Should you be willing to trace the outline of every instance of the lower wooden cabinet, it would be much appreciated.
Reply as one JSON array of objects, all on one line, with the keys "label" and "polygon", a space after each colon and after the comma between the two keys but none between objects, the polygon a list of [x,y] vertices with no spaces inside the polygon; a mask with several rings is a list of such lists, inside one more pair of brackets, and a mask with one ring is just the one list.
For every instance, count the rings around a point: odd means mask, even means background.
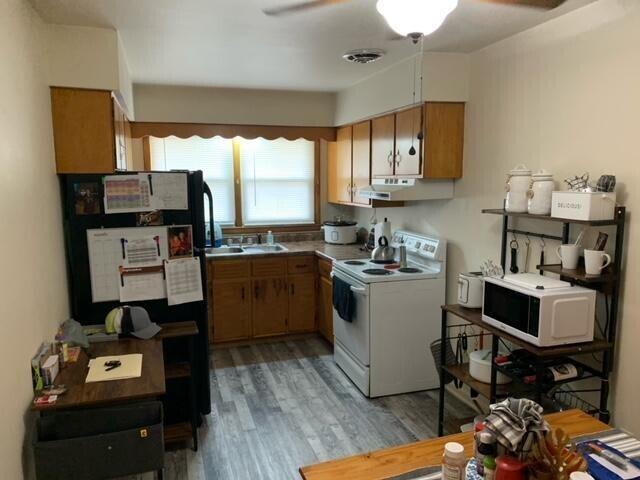
[{"label": "lower wooden cabinet", "polygon": [[293,333],[314,331],[316,328],[316,295],[317,279],[314,273],[291,275],[288,278],[289,289],[288,328],[289,332]]},{"label": "lower wooden cabinet", "polygon": [[212,261],[209,265],[209,277],[211,305],[210,312],[210,337],[214,343],[245,340],[251,338],[275,336],[290,333],[311,332],[317,330],[316,317],[316,305],[318,285],[316,274],[316,260],[314,255],[307,256],[274,257],[251,260],[244,259]]},{"label": "lower wooden cabinet", "polygon": [[210,338],[215,342],[219,342],[237,340],[248,338],[251,333],[251,283],[248,279],[238,281],[214,281],[212,285],[212,330]]},{"label": "lower wooden cabinet", "polygon": [[330,276],[331,266],[331,262],[327,260],[319,260],[319,296],[317,304],[318,316],[318,330],[329,342],[333,343],[333,305],[332,280]]},{"label": "lower wooden cabinet", "polygon": [[253,298],[253,336],[257,337],[278,335],[287,333],[288,295],[286,277],[272,277],[252,280]]}]

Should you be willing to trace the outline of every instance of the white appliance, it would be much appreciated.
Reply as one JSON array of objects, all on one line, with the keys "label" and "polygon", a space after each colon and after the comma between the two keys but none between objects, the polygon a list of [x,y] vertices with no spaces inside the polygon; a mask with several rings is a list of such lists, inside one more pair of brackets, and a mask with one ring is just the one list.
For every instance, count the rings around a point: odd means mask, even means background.
[{"label": "white appliance", "polygon": [[352,244],[357,242],[357,222],[344,220],[335,220],[333,221],[326,221],[322,226],[324,233],[324,239],[326,243],[335,244]]},{"label": "white appliance", "polygon": [[479,308],[482,306],[483,286],[482,287],[483,277],[481,272],[471,272],[467,273],[460,273],[458,277],[458,304],[468,308]]},{"label": "white appliance", "polygon": [[526,274],[507,275],[502,279],[491,277],[484,278],[483,314],[484,321],[532,344],[543,347],[592,341],[594,334],[595,308],[596,290],[570,285],[569,283],[535,274]]},{"label": "white appliance", "polygon": [[363,197],[377,200],[398,201],[426,200],[437,199],[446,199],[453,198],[453,180],[428,180],[412,178],[374,178],[371,185],[358,190],[358,195]]},{"label": "white appliance", "polygon": [[333,316],[335,341],[334,348],[334,358],[337,364],[361,391],[368,397],[375,397],[436,388],[439,384],[438,374],[428,347],[432,341],[440,337],[441,305],[445,302],[446,242],[441,239],[403,231],[395,231],[390,244],[397,249],[403,242],[407,252],[407,268],[390,270],[367,259],[337,261],[333,263],[332,276],[348,283],[355,298],[355,311],[351,322],[344,321],[334,309]]}]

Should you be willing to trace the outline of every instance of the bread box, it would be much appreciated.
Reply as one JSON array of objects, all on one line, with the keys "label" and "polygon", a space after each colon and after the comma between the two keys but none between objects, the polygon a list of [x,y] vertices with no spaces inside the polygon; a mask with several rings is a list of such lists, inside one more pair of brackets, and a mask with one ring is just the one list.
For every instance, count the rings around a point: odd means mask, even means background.
[{"label": "bread box", "polygon": [[575,220],[591,221],[608,220],[613,219],[615,214],[616,198],[616,192],[587,192],[565,191],[554,191],[552,194],[552,204],[551,217]]}]

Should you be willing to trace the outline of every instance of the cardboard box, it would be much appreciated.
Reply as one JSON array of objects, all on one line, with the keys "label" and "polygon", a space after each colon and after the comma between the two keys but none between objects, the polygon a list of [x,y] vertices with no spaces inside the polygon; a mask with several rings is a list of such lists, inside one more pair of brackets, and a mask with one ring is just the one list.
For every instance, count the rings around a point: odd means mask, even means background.
[{"label": "cardboard box", "polygon": [[616,192],[585,192],[563,191],[556,191],[552,193],[552,204],[551,217],[573,220],[594,221],[603,220],[611,220],[615,217],[616,196]]}]

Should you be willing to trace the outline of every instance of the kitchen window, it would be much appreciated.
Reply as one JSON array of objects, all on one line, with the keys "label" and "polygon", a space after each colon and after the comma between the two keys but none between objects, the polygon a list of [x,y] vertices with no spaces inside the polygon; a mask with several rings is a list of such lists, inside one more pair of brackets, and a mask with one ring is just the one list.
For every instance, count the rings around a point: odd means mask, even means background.
[{"label": "kitchen window", "polygon": [[187,169],[192,170],[202,170],[206,181],[212,189],[214,197],[214,219],[225,227],[241,227],[311,225],[315,223],[316,201],[316,142],[301,139],[289,140],[281,138],[275,140],[234,138],[230,139],[219,137],[207,138],[193,137],[184,139],[172,136],[165,138],[149,137],[151,168],[157,170]]}]

